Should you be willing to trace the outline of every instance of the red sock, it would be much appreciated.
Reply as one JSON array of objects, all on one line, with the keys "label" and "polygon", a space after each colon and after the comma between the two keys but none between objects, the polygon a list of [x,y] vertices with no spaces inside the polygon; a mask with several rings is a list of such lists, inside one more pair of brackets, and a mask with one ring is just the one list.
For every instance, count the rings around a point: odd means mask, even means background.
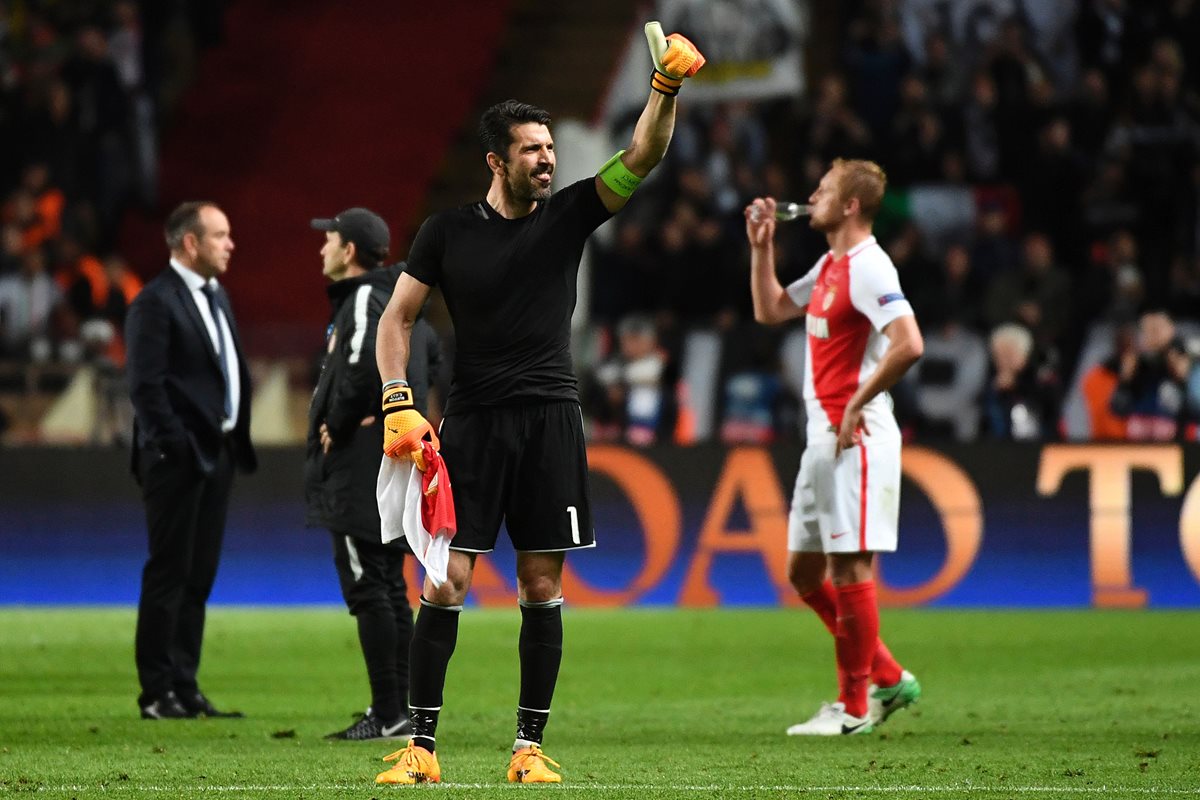
[{"label": "red sock", "polygon": [[831,582],[827,580],[819,588],[806,594],[802,594],[801,598],[819,617],[831,634],[836,635],[836,594]]},{"label": "red sock", "polygon": [[[878,641],[871,668],[871,682],[880,687],[890,687],[899,682],[902,676],[902,668],[892,655],[880,637]],[[878,619],[878,612],[876,608],[876,615]]]},{"label": "red sock", "polygon": [[836,588],[838,633],[835,638],[837,660],[842,677],[840,699],[844,704],[848,714],[858,717],[866,716],[867,709],[867,688],[871,673],[871,667],[878,643],[879,620],[874,581],[866,581]]},{"label": "red sock", "polygon": [[[832,635],[836,636],[837,623],[836,594],[831,582],[826,580],[819,588],[806,594],[802,594],[801,598],[818,616]],[[839,660],[837,669],[839,691],[845,682]]]},{"label": "red sock", "polygon": [[[826,580],[820,587],[812,592],[801,595],[801,599],[816,613],[832,635],[837,636],[837,594],[831,582]],[[876,686],[893,686],[900,680],[902,669],[883,642],[879,638],[871,666],[870,679]],[[839,674],[839,686],[843,685]]]}]

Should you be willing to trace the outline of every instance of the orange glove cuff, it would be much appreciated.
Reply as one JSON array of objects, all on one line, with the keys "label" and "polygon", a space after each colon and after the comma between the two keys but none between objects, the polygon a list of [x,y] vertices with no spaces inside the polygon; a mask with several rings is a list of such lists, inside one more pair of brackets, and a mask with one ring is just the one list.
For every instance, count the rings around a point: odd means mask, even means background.
[{"label": "orange glove cuff", "polygon": [[384,390],[381,406],[384,417],[384,454],[390,457],[410,456],[424,471],[424,460],[422,456],[422,441],[427,435],[436,449],[440,449],[440,443],[436,434],[429,422],[414,408],[411,388],[407,386],[391,385]]},{"label": "orange glove cuff", "polygon": [[651,80],[651,88],[667,96],[676,96],[684,79],[669,76],[657,70],[652,73]]},{"label": "orange glove cuff", "polygon": [[413,408],[413,398],[411,388],[406,385],[390,385],[384,388],[382,397],[381,408],[384,415],[400,410]]}]

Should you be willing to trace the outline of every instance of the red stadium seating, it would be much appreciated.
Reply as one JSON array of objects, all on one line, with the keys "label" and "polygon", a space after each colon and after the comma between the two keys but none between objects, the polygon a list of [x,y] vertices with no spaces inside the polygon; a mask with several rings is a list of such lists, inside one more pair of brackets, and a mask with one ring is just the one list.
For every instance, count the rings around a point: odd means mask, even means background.
[{"label": "red stadium seating", "polygon": [[327,311],[318,255],[323,235],[308,228],[311,217],[332,215],[351,205],[371,206],[392,224],[394,258],[404,257],[430,182],[488,78],[511,3],[446,0],[431,4],[374,2],[367,0],[292,3],[287,14],[278,13],[278,5],[261,0],[231,5],[226,16],[226,41],[203,56],[197,77],[161,144],[162,209],[149,220],[129,220],[120,245],[143,276],[154,274],[167,260],[158,224],[172,206],[185,199],[211,199],[227,210],[237,248],[227,281],[249,348],[257,355],[307,355],[319,346]]}]

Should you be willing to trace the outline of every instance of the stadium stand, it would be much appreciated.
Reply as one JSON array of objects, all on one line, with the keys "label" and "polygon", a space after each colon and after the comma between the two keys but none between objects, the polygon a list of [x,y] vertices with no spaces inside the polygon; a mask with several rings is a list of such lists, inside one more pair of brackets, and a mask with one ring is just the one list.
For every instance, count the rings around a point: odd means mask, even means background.
[{"label": "stadium stand", "polygon": [[[1063,409],[1062,418],[1039,429],[1049,439],[1104,436],[1093,423],[1114,336],[1152,308],[1175,318],[1190,370],[1197,362],[1193,328],[1200,305],[1200,70],[1185,47],[1200,31],[1200,9],[1195,3],[1078,1],[974,20],[973,27],[923,13],[920,0],[811,0],[804,59],[807,89],[792,98],[684,103],[669,159],[624,212],[617,232],[597,238],[586,311],[589,328],[577,368],[585,385],[615,357],[616,328],[631,315],[652,319],[663,364],[655,441],[785,440],[797,437],[796,329],[759,333],[746,343],[749,303],[740,208],[759,193],[803,200],[830,157],[874,157],[889,170],[892,185],[876,230],[896,262],[933,345],[925,365],[895,395],[907,433],[918,440],[998,434],[984,406],[997,370],[977,356],[996,325],[1017,321],[1034,333],[1033,363]],[[646,10],[632,2],[546,6],[528,0],[407,6],[402,16],[363,0],[346,9],[304,0],[282,18],[266,4],[94,2],[6,4],[0,34],[0,323],[4,348],[0,395],[11,442],[38,440],[38,422],[83,363],[119,375],[121,309],[163,259],[158,226],[165,208],[191,195],[217,198],[229,212],[240,249],[230,285],[260,376],[302,395],[323,319],[321,288],[304,222],[314,214],[365,202],[393,222],[399,258],[424,213],[473,198],[481,175],[472,131],[479,109],[502,96],[525,96],[550,108],[556,119],[597,121],[621,51]],[[781,278],[802,275],[825,247],[821,238],[798,223],[780,232]],[[362,47],[352,64],[329,53],[327,37],[404,43],[404,47]],[[459,58],[441,59],[440,31],[456,30]],[[321,112],[336,103],[365,109],[332,125]],[[589,66],[566,82],[554,73],[568,56]],[[1193,412],[1183,404],[1179,437],[1195,430]],[[632,121],[619,115],[608,123],[619,141]],[[437,62],[444,75],[426,81],[419,65]],[[402,155],[421,149],[418,168]],[[529,48],[530,36],[554,47]]]}]

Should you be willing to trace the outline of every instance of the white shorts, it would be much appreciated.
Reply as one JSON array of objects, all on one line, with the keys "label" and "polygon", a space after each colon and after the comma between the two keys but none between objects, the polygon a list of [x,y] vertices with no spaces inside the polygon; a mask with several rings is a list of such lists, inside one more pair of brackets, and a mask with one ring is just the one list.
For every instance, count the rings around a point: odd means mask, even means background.
[{"label": "white shorts", "polygon": [[852,553],[859,552],[895,552],[897,545],[898,514],[901,474],[901,440],[891,437],[880,439],[865,437],[865,442],[845,451],[835,460],[835,440],[831,439],[810,443],[804,451],[796,481],[788,523],[788,550],[794,552]]}]

